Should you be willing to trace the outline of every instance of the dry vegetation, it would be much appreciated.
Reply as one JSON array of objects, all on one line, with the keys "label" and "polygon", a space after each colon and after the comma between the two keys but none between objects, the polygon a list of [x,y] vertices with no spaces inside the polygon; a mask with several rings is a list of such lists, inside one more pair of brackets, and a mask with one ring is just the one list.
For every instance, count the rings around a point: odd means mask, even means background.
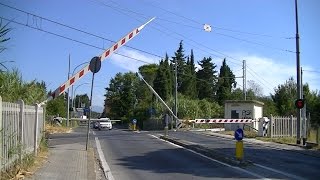
[{"label": "dry vegetation", "polygon": [[18,163],[14,166],[8,171],[6,172],[2,172],[1,175],[0,180],[9,180],[7,179],[13,180],[17,180],[24,179],[28,176],[32,176],[36,171],[38,169],[43,166],[44,163],[46,163],[49,154],[48,149],[47,139],[48,135],[52,134],[61,133],[68,133],[72,132],[72,128],[68,127],[46,124],[45,136],[41,141],[39,151],[37,157],[35,157],[32,153],[31,155],[27,155],[23,160],[21,164]]},{"label": "dry vegetation", "polygon": [[53,125],[47,124],[46,127],[46,134],[50,134],[63,133],[68,133],[72,132],[72,128],[68,127]]}]

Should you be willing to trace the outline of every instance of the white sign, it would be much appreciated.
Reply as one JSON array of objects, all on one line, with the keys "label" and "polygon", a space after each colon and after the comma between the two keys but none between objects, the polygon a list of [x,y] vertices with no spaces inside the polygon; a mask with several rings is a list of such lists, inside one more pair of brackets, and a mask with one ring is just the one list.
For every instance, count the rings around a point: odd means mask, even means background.
[{"label": "white sign", "polygon": [[204,24],[204,30],[207,32],[211,32],[212,28],[211,25],[207,24]]}]

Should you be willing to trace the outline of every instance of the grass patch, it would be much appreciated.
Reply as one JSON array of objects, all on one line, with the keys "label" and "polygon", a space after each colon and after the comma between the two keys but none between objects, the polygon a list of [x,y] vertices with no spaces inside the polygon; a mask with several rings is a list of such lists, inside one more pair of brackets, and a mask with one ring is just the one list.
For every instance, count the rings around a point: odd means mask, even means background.
[{"label": "grass patch", "polygon": [[14,166],[10,169],[4,172],[1,172],[0,180],[7,180],[9,179],[14,180],[23,179],[27,176],[34,174],[34,172],[44,164],[47,158],[48,154],[48,146],[46,138],[42,138],[39,145],[39,150],[38,155],[36,158],[33,153],[27,155],[23,158],[21,164],[17,161]]},{"label": "grass patch", "polygon": [[46,134],[50,134],[61,133],[68,133],[72,132],[72,128],[70,127],[60,126],[56,125],[52,125],[48,123],[46,125]]},{"label": "grass patch", "polygon": [[271,142],[286,144],[295,144],[296,142],[296,138],[292,137],[285,137],[273,138],[261,137],[257,137],[255,138],[262,141]]},{"label": "grass patch", "polygon": [[[250,131],[244,130],[244,137],[247,138],[253,138],[257,137],[257,132],[253,131]],[[221,131],[217,133],[228,135],[234,136],[234,131]]]},{"label": "grass patch", "polygon": [[320,145],[317,146],[312,148],[312,149],[320,151]]},{"label": "grass patch", "polygon": [[316,143],[320,143],[320,142],[316,142],[318,141],[317,137],[317,133],[318,129],[314,128],[311,128],[308,133],[308,135],[307,139],[309,142]]},{"label": "grass patch", "polygon": [[196,124],[195,123],[194,128],[205,129],[209,129],[220,128],[224,128],[223,124]]}]

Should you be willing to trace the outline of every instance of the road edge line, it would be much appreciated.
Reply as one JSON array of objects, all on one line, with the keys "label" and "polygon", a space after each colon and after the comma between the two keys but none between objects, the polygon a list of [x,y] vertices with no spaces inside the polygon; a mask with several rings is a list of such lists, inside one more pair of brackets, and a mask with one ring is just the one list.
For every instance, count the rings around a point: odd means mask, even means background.
[{"label": "road edge line", "polygon": [[95,137],[95,139],[97,150],[99,157],[103,170],[105,177],[109,180],[114,180],[114,178],[111,172],[111,170],[108,164],[102,151],[101,145],[99,140],[98,137]]},{"label": "road edge line", "polygon": [[281,174],[288,177],[299,180],[307,180],[303,178],[292,174],[288,173],[278,170],[262,165],[260,164],[254,163],[252,164],[261,168],[267,169],[267,170],[275,172],[279,174]]},{"label": "road edge line", "polygon": [[260,175],[246,170],[238,167],[234,166],[228,164],[217,160],[207,156],[199,153],[190,149],[188,149],[184,147],[173,143],[159,138],[159,137],[156,136],[151,134],[147,134],[157,139],[168,143],[176,147],[177,147],[181,148],[198,155],[202,157],[210,160],[223,165],[237,170],[248,174],[261,179],[266,180],[271,180],[267,178]]}]

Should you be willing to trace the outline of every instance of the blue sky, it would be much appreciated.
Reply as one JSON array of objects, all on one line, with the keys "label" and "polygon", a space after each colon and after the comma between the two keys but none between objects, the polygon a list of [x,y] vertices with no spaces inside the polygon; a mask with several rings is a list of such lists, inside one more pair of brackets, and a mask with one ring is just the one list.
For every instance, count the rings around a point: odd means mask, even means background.
[{"label": "blue sky", "polygon": [[[31,0],[27,1],[9,0],[2,0],[3,3],[33,14],[101,36],[107,39],[116,41],[133,29],[141,25],[153,16],[158,17],[150,25],[146,26],[140,34],[126,45],[157,55],[155,56],[125,47],[122,48],[117,52],[150,63],[157,63],[166,52],[171,57],[178,47],[180,40],[184,40],[185,55],[189,55],[192,48],[197,61],[205,57],[211,56],[219,68],[223,58],[227,58],[227,63],[238,77],[242,75],[242,60],[246,59],[248,67],[247,80],[253,80],[263,88],[263,93],[267,95],[272,92],[274,88],[292,76],[296,79],[296,54],[286,50],[295,52],[295,39],[286,39],[295,36],[295,23],[294,0],[237,0],[206,0],[198,1],[164,0],[89,0],[68,1],[58,0],[53,1]],[[16,67],[21,71],[23,78],[28,81],[34,79],[46,81],[48,89],[55,89],[67,79],[68,69],[68,56],[71,55],[71,72],[78,65],[100,54],[102,50],[91,47],[58,37],[30,28],[32,27],[47,31],[100,47],[107,48],[113,44],[107,41],[49,22],[44,19],[23,13],[0,5],[0,13],[3,18],[10,19],[28,26],[11,23],[12,30],[9,35],[11,39],[5,46],[9,49],[1,54],[1,61],[16,61],[12,63],[5,63],[10,68]],[[320,41],[320,25],[315,17],[320,17],[320,0],[298,0],[299,13],[301,64],[305,70],[303,80],[308,83],[313,90],[320,89],[319,69],[320,65],[317,54],[320,50],[316,43]],[[122,57],[118,55],[113,55],[102,63],[102,70],[96,74],[93,104],[99,106],[103,106],[105,87],[109,84],[109,80],[118,72],[136,71],[139,66],[145,63]],[[89,74],[76,83],[75,87],[84,83],[89,83],[78,87],[76,93],[89,93],[91,76]],[[206,23],[212,25],[212,32],[205,32],[202,26]],[[242,84],[242,79],[238,79],[239,88]]]}]

